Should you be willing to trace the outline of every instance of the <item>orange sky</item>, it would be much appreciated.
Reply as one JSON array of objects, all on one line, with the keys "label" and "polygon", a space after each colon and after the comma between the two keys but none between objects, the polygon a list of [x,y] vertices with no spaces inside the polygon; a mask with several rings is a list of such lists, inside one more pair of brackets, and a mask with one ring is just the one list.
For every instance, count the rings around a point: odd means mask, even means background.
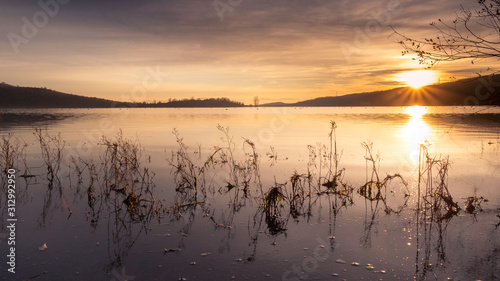
[{"label": "orange sky", "polygon": [[[0,30],[4,37],[0,44],[1,69],[0,80],[13,85],[45,87],[64,92],[127,101],[165,101],[169,99],[224,97],[250,104],[255,96],[259,96],[261,103],[280,101],[289,102],[318,97],[386,89],[404,85],[399,76],[402,72],[424,68],[407,56],[401,56],[401,49],[389,26],[420,39],[433,32],[428,23],[439,18],[452,21],[461,1],[422,1],[400,0],[379,1],[317,0],[306,1],[292,0],[265,1],[261,0],[222,1],[91,1],[45,0],[45,6],[33,1],[9,1],[1,8]],[[442,63],[434,69],[442,81],[449,81],[451,77],[460,78],[474,76],[476,72],[484,72],[492,63],[488,61],[472,63],[464,62]]]}]

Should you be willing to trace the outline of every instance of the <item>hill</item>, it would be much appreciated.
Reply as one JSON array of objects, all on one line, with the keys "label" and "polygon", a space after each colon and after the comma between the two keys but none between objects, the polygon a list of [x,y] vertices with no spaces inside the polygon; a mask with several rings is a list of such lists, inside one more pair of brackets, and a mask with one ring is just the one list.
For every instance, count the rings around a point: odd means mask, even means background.
[{"label": "hill", "polygon": [[64,93],[44,88],[22,87],[9,85],[5,83],[0,83],[0,108],[102,108],[139,107],[143,108],[158,107],[240,107],[245,105],[243,103],[232,101],[226,98],[194,99],[172,100],[168,102],[152,103],[127,103],[98,98],[82,96]]},{"label": "hill", "polygon": [[[292,103],[273,103],[260,105],[261,107],[296,106],[308,107],[325,106],[409,106],[413,105],[432,106],[477,105],[500,105],[500,75],[491,75],[493,76],[470,78],[446,83],[426,86],[416,90],[409,87],[404,87],[381,91],[351,94],[333,97],[323,97]],[[230,100],[226,98],[194,99],[172,100],[168,102],[150,103],[124,103],[105,99],[68,94],[44,88],[22,87],[9,85],[5,83],[0,83],[0,108],[100,108],[123,107],[220,107],[243,107],[243,103]]]},{"label": "hill", "polygon": [[99,98],[87,97],[64,93],[44,88],[22,87],[9,85],[5,83],[0,83],[0,108],[105,108],[114,106],[123,107],[127,105],[123,103],[119,103],[109,100]]},{"label": "hill", "polygon": [[[414,105],[431,106],[477,105],[500,105],[500,75],[492,75],[494,76],[470,78],[457,81],[434,85],[425,86],[417,90],[409,87],[394,88],[389,90],[361,93],[332,97],[323,97],[287,104],[283,104],[280,106],[303,106],[307,107],[324,106],[410,106]],[[276,104],[264,104],[263,106],[276,106]]]},{"label": "hill", "polygon": [[211,98],[207,99],[192,99],[172,100],[166,103],[162,102],[156,103],[143,103],[138,106],[143,107],[242,107],[245,105],[240,102],[232,101],[226,98]]}]

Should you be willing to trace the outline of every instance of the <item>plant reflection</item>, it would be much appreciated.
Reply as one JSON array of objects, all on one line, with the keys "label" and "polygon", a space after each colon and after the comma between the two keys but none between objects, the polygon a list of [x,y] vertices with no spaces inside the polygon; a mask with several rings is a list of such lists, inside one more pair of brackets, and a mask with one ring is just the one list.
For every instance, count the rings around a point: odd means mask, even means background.
[{"label": "plant reflection", "polygon": [[[208,160],[203,163],[214,163],[210,165],[182,164],[174,161],[170,164],[177,169],[195,167],[187,175],[212,175],[225,170],[228,177],[214,182],[198,181],[196,186],[191,184],[190,188],[181,188],[195,176],[178,177],[176,181],[177,191],[176,203],[168,209],[176,221],[187,215],[190,227],[196,216],[198,206],[202,211],[203,218],[207,218],[219,228],[227,231],[225,243],[219,250],[229,249],[228,242],[232,237],[232,228],[235,216],[250,202],[255,202],[257,207],[253,216],[253,223],[248,225],[248,231],[252,253],[244,260],[253,262],[257,256],[257,244],[261,236],[275,237],[287,234],[290,219],[297,222],[303,219],[308,222],[314,216],[320,217],[323,202],[328,201],[330,222],[330,234],[333,238],[337,216],[343,210],[354,204],[353,188],[342,180],[346,169],[339,169],[339,157],[336,151],[335,125],[332,121],[331,148],[323,145],[309,146],[309,160],[306,173],[294,172],[285,183],[276,182],[266,190],[261,183],[259,171],[259,156],[252,146],[252,152],[245,154],[247,158],[242,162],[235,161],[235,147],[231,140],[223,147],[216,147]],[[447,261],[446,242],[448,222],[461,211],[448,189],[448,171],[450,164],[447,157],[429,155],[427,143],[420,145],[418,161],[418,177],[416,195],[410,191],[408,182],[399,174],[381,176],[379,170],[380,158],[373,154],[372,143],[363,143],[366,152],[367,182],[355,190],[365,201],[365,212],[364,231],[360,243],[367,248],[371,247],[372,231],[379,213],[398,215],[408,208],[411,196],[417,196],[416,205],[416,228],[417,246],[415,279],[425,280],[428,272]],[[470,210],[478,208],[482,198],[471,198],[467,200]],[[226,209],[216,200],[219,196],[228,204]],[[203,190],[202,197],[196,195],[195,189]],[[227,129],[224,133],[226,141],[230,139]],[[181,144],[180,151],[187,151]],[[421,118],[421,114],[415,114],[415,118]],[[182,156],[182,162],[189,158]],[[436,257],[437,261],[432,261],[431,257]],[[333,239],[330,246],[334,248]],[[252,142],[245,140],[247,144]]]},{"label": "plant reflection", "polygon": [[[187,223],[183,231],[188,231],[198,214],[214,223],[217,228],[224,229],[228,232],[226,246],[230,238],[235,216],[250,202],[257,204],[252,223],[247,226],[253,251],[245,260],[252,261],[256,258],[257,243],[261,234],[266,234],[273,238],[279,235],[286,235],[290,218],[297,222],[304,217],[308,222],[314,214],[321,211],[322,198],[328,197],[330,218],[335,220],[342,209],[347,208],[353,204],[353,188],[343,181],[343,174],[346,170],[338,168],[340,157],[337,152],[335,130],[336,124],[331,122],[330,147],[318,144],[318,148],[310,148],[310,156],[307,173],[300,174],[295,171],[285,183],[276,183],[265,192],[260,175],[260,159],[253,142],[247,139],[243,141],[243,150],[244,160],[238,161],[235,157],[235,145],[228,129],[218,126],[223,135],[222,140],[225,145],[215,147],[207,160],[200,159],[199,164],[194,162],[188,153],[188,148],[183,142],[177,131],[174,131],[179,147],[169,162],[175,176],[176,193],[175,202],[167,209],[174,220],[184,219]],[[227,209],[217,202],[218,197],[227,202]],[[205,178],[217,179],[208,182]],[[334,222],[331,231],[333,236]]]},{"label": "plant reflection", "polygon": [[[155,187],[154,174],[141,163],[143,149],[137,141],[125,139],[121,133],[114,139],[103,137],[99,144],[102,148],[99,159],[72,158],[71,175],[77,178],[74,198],[86,198],[86,211],[87,221],[93,229],[97,229],[104,217],[107,227],[109,270],[121,267],[126,257],[142,233],[147,233],[151,222],[166,213],[172,221],[184,221],[183,234],[177,249],[165,249],[165,253],[183,249],[186,237],[195,223],[201,220],[208,221],[217,230],[226,234],[218,252],[230,251],[229,242],[235,235],[234,226],[244,216],[248,217],[248,233],[250,252],[244,259],[248,262],[256,260],[259,239],[264,236],[275,240],[280,236],[286,236],[289,227],[302,221],[309,223],[316,216],[320,222],[322,210],[328,201],[329,237],[334,236],[338,216],[354,204],[355,198],[361,198],[365,204],[364,222],[361,243],[366,248],[371,247],[373,227],[379,214],[398,215],[408,208],[410,202],[416,202],[416,241],[415,280],[424,280],[429,272],[447,261],[446,242],[448,222],[462,211],[448,189],[448,172],[450,164],[448,157],[430,155],[428,151],[429,143],[419,145],[417,164],[418,176],[415,192],[410,192],[409,184],[400,174],[382,175],[379,169],[380,159],[373,151],[372,143],[364,143],[366,166],[365,183],[356,188],[347,183],[344,178],[347,171],[340,166],[340,154],[337,149],[335,129],[337,125],[332,121],[328,145],[309,146],[309,159],[305,172],[293,171],[285,180],[270,182],[261,180],[260,157],[254,143],[248,139],[243,139],[241,146],[234,141],[227,128],[217,127],[222,134],[222,145],[214,147],[206,159],[193,157],[178,131],[173,131],[179,147],[168,161],[174,180],[174,195],[166,209],[154,196]],[[54,209],[67,210],[72,213],[67,200],[67,190],[62,185],[57,176],[63,141],[57,136],[51,137],[36,131],[47,156],[43,160],[47,167],[47,175],[41,178],[47,182],[39,224],[43,228]],[[464,211],[472,214],[481,209],[480,205],[485,198],[468,196]],[[13,163],[15,159],[5,155],[13,149],[11,144],[3,149],[2,170]],[[420,109],[411,117],[424,125],[421,132],[425,138],[429,137],[428,129],[421,119],[424,113]],[[410,121],[406,128],[420,128]],[[336,243],[331,239],[329,248],[334,249]],[[417,140],[408,134],[412,144]],[[415,201],[408,200],[415,195]]]},{"label": "plant reflection", "polygon": [[[154,174],[141,164],[142,149],[138,142],[125,139],[120,132],[114,140],[103,137],[100,143],[104,148],[97,165],[91,160],[79,158],[73,158],[74,171],[78,178],[78,184],[77,193],[79,193],[82,187],[86,188],[88,206],[86,214],[92,228],[97,229],[103,216],[107,221],[108,244],[108,252],[110,261],[109,270],[122,267],[123,260],[142,233],[147,232],[149,224],[153,218],[158,218],[161,213],[162,204],[156,200],[153,194],[155,187],[153,179]],[[86,169],[88,173],[87,182],[83,181],[82,174]]]},{"label": "plant reflection", "polygon": [[[454,200],[448,189],[448,170],[450,165],[448,157],[434,157],[429,154],[428,149],[429,143],[420,144],[419,162],[418,171],[419,169],[418,188],[417,215],[416,233],[417,239],[416,266],[416,280],[425,280],[428,271],[443,264],[446,260],[445,238],[447,233],[446,230],[450,219],[457,215],[461,209]],[[433,264],[430,259],[434,256],[438,258]],[[435,255],[432,252],[433,248],[436,252]]]}]

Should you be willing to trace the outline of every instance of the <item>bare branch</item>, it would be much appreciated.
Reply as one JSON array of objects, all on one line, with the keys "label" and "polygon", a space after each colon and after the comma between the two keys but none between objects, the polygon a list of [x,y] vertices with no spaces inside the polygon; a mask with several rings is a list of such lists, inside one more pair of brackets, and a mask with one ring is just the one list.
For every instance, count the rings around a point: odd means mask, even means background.
[{"label": "bare branch", "polygon": [[489,58],[500,58],[500,0],[477,0],[479,6],[474,10],[469,10],[462,7],[452,24],[446,23],[439,19],[437,23],[433,22],[429,24],[437,30],[437,36],[432,38],[416,39],[412,38],[398,31],[393,28],[394,34],[401,38],[398,42],[403,48],[402,55],[412,54],[416,54],[420,64],[425,64],[432,66],[442,61],[452,61],[466,59],[470,59],[473,64],[475,60]]}]

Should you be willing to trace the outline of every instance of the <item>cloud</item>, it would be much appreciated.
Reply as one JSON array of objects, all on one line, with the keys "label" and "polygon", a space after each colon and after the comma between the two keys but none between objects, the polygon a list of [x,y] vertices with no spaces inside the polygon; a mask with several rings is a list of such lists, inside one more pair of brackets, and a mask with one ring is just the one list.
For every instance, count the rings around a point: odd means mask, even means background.
[{"label": "cloud", "polygon": [[[77,93],[81,90],[109,98],[115,97],[138,82],[143,68],[157,65],[172,73],[171,80],[162,85],[163,95],[170,95],[173,87],[178,99],[184,92],[189,98],[197,91],[217,95],[232,95],[237,99],[247,102],[260,93],[265,93],[267,97],[301,99],[324,95],[333,91],[344,92],[369,90],[374,86],[391,86],[390,75],[411,67],[398,57],[401,50],[395,38],[390,37],[392,31],[389,25],[409,33],[419,35],[429,33],[428,21],[453,14],[459,3],[453,0],[441,1],[388,0],[384,1],[312,0],[308,1],[294,0],[243,0],[226,12],[222,21],[212,1],[196,0],[133,1],[129,0],[91,1],[70,1],[26,44],[19,45],[20,53],[15,55],[8,40],[0,41],[0,54],[4,67],[0,74],[9,82],[25,85],[44,86]],[[22,17],[30,18],[41,8],[33,1],[7,1],[0,22],[0,32],[5,35],[10,32],[21,33]],[[159,90],[153,98],[160,99],[162,94]]]}]

